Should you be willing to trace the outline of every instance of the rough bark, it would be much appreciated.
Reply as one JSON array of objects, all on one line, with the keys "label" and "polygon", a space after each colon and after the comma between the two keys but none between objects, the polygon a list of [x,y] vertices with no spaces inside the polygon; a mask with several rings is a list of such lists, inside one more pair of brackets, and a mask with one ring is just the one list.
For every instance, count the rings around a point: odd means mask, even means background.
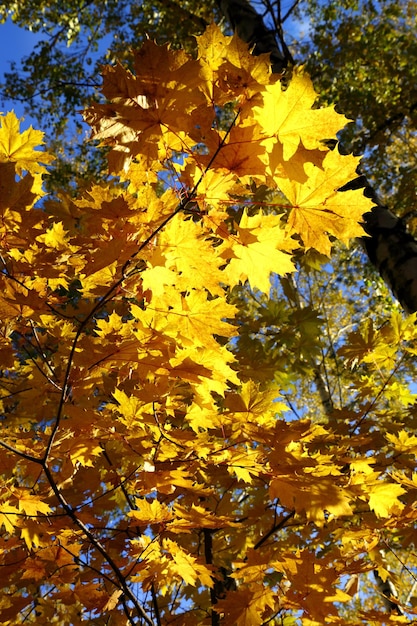
[{"label": "rough bark", "polygon": [[[364,229],[369,236],[363,238],[361,242],[371,262],[377,269],[384,280],[407,313],[417,312],[417,241],[408,233],[405,222],[397,217],[378,199],[377,195],[364,176],[358,175],[358,178],[343,189],[363,188],[365,195],[371,198],[375,204],[375,208],[364,216]],[[236,33],[253,48],[253,55],[270,52],[272,69],[276,73],[284,74],[289,58],[282,40],[279,46],[274,33],[266,27],[262,18],[253,8],[247,0],[217,0],[218,5]]]}]

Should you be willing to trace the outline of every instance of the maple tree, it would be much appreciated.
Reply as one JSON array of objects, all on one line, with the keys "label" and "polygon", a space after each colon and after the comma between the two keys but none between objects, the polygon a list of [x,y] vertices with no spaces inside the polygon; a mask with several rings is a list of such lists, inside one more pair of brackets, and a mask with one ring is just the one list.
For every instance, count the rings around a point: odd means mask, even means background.
[{"label": "maple tree", "polygon": [[[107,147],[110,176],[99,184],[46,196],[41,181],[53,157],[41,149],[42,134],[32,129],[21,132],[13,112],[0,118],[0,199],[2,217],[1,370],[2,433],[1,446],[0,562],[4,575],[0,611],[1,623],[194,624],[346,624],[346,608],[357,598],[358,580],[371,570],[386,582],[389,568],[403,567],[399,600],[387,596],[391,613],[372,602],[355,609],[357,623],[407,623],[414,611],[410,591],[414,574],[415,467],[414,400],[404,375],[412,376],[416,346],[415,314],[404,319],[398,311],[360,323],[357,311],[347,329],[338,309],[342,287],[334,283],[324,292],[312,277],[337,246],[363,234],[362,220],[373,204],[360,190],[338,191],[355,177],[359,158],[329,149],[329,142],[348,121],[332,107],[316,108],[317,95],[307,74],[298,69],[286,89],[270,70],[268,56],[253,57],[238,37],[226,37],[212,25],[197,40],[197,57],[148,42],[135,53],[131,71],[120,64],[104,68],[102,102],[91,105],[85,113],[95,138]],[[324,337],[339,337],[331,349],[322,355]],[[320,389],[323,366],[332,398]]]}]

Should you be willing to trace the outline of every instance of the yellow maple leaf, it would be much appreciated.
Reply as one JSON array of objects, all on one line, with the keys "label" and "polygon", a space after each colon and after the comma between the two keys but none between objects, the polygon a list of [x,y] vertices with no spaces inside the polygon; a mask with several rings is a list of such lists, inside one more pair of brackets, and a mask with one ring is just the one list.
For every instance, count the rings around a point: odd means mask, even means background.
[{"label": "yellow maple leaf", "polygon": [[413,435],[409,433],[403,429],[398,434],[388,433],[385,435],[388,441],[390,441],[394,446],[396,451],[401,453],[416,454],[417,452],[417,436]]},{"label": "yellow maple leaf", "polygon": [[48,545],[48,540],[45,541],[45,536],[43,532],[43,528],[37,519],[26,518],[24,525],[21,529],[21,533],[20,535],[29,550],[33,547],[46,546]]},{"label": "yellow maple leaf", "polygon": [[356,176],[356,170],[359,159],[350,155],[341,155],[336,150],[329,151],[320,167],[308,162],[304,165],[308,180],[302,183],[297,180],[291,180],[287,178],[276,178],[276,182],[293,207],[289,215],[288,226],[302,237],[306,249],[313,248],[325,255],[330,256],[331,246],[329,234],[347,244],[351,239],[365,234],[360,222],[364,213],[370,211],[373,206],[373,202],[364,196],[361,189],[342,192],[337,190]]},{"label": "yellow maple leaf", "polygon": [[19,489],[14,492],[14,496],[18,498],[18,506],[20,512],[24,512],[28,515],[32,516],[36,516],[39,514],[46,514],[51,512],[51,509],[49,505],[41,500],[38,496],[30,494],[27,490]]},{"label": "yellow maple leaf", "polygon": [[189,532],[193,529],[198,528],[217,528],[232,527],[238,525],[233,522],[231,518],[212,513],[210,510],[198,505],[192,504],[190,509],[187,509],[179,504],[174,505],[175,518],[169,526],[170,532]]},{"label": "yellow maple leaf", "polygon": [[11,505],[8,500],[0,505],[0,528],[2,524],[5,527],[6,531],[12,534],[14,533],[15,525],[17,525],[19,518],[18,514],[19,510],[15,507]]},{"label": "yellow maple leaf", "polygon": [[183,296],[172,288],[167,287],[164,298],[167,304],[166,308],[162,315],[169,321],[165,331],[169,335],[180,339],[184,346],[215,348],[220,347],[213,335],[219,335],[225,337],[230,337],[236,335],[236,329],[226,319],[233,318],[236,312],[236,307],[227,303],[223,298],[218,298],[209,299],[206,291],[202,289],[193,289],[187,294]]},{"label": "yellow maple leaf", "polygon": [[[159,273],[166,284],[174,284],[171,279],[175,281],[176,291],[188,290],[192,287],[202,289],[206,289],[213,295],[223,296],[224,292],[221,283],[223,279],[223,272],[219,269],[222,262],[213,247],[212,242],[205,238],[205,231],[200,223],[196,223],[191,219],[177,214],[171,221],[164,230],[160,237],[155,253],[149,259],[149,264],[156,266],[164,264],[166,268],[175,272],[170,275],[159,270]],[[144,274],[145,285],[153,290],[154,288],[146,275],[146,270]],[[154,278],[158,277],[154,271]],[[159,291],[157,285],[155,291]]]},{"label": "yellow maple leaf", "polygon": [[108,591],[98,589],[97,582],[88,582],[82,581],[82,583],[74,585],[74,590],[72,591],[70,599],[67,601],[68,603],[81,602],[86,606],[91,608],[99,606],[102,607],[106,606],[106,602],[112,603],[118,590],[117,590],[109,597]]},{"label": "yellow maple leaf", "polygon": [[322,149],[308,150],[301,144],[294,155],[288,160],[284,162],[283,153],[283,146],[280,142],[276,142],[268,152],[266,152],[263,158],[266,164],[266,172],[271,175],[271,179],[268,183],[272,188],[276,186],[278,177],[297,181],[304,184],[308,178],[305,169],[305,163],[312,163],[318,167],[323,168],[323,159],[327,156],[327,152]]},{"label": "yellow maple leaf", "polygon": [[[0,210],[3,215],[3,219],[2,230],[10,231],[11,223],[4,223],[6,213],[20,218],[21,212],[30,210],[38,198],[43,195],[41,175],[37,174],[34,176],[27,174],[17,181],[15,174],[15,164],[12,162],[1,162],[1,154],[0,157]],[[20,219],[16,224],[16,228],[22,224]]]},{"label": "yellow maple leaf", "polygon": [[286,234],[282,227],[280,217],[272,215],[264,216],[262,212],[250,217],[245,208],[235,236],[229,238],[223,248],[225,258],[232,258],[224,271],[230,285],[232,286],[248,280],[252,288],[256,288],[269,295],[270,288],[270,276],[272,272],[282,275],[296,270],[289,253],[297,245]]},{"label": "yellow maple leaf", "polygon": [[169,539],[163,539],[163,548],[170,553],[172,559],[169,563],[168,568],[173,575],[178,577],[186,583],[196,587],[197,579],[200,579],[201,583],[209,587],[213,586],[210,568],[198,562],[196,558],[191,555],[175,542]]},{"label": "yellow maple leaf", "polygon": [[407,491],[400,485],[394,483],[378,482],[379,483],[367,486],[367,491],[369,495],[369,508],[374,511],[377,516],[385,518],[389,516],[393,508],[400,509],[404,507],[403,503],[398,498]]},{"label": "yellow maple leaf", "polygon": [[94,461],[102,452],[102,448],[94,439],[88,440],[84,438],[81,441],[77,440],[71,440],[68,451],[71,461],[73,465],[79,464],[84,467],[94,467]]},{"label": "yellow maple leaf", "polygon": [[235,474],[238,480],[250,484],[253,482],[253,477],[259,476],[261,474],[266,470],[264,459],[255,451],[248,449],[241,452],[236,452],[232,453],[229,461],[228,462],[228,470],[231,475]]},{"label": "yellow maple leaf", "polygon": [[135,521],[139,521],[145,524],[164,523],[171,521],[173,518],[173,513],[169,510],[167,506],[161,503],[157,500],[153,500],[149,502],[145,499],[141,499],[137,498],[136,500],[137,510],[129,511],[128,516],[133,518]]},{"label": "yellow maple leaf", "polygon": [[217,613],[224,613],[228,624],[233,624],[236,626],[259,626],[266,622],[263,618],[263,613],[269,606],[272,610],[275,606],[275,600],[273,591],[262,585],[254,583],[246,587],[234,591],[228,592],[227,598],[218,602],[214,607]]},{"label": "yellow maple leaf", "polygon": [[286,405],[282,403],[277,403],[277,393],[276,389],[265,390],[260,388],[254,381],[250,380],[243,383],[240,393],[229,393],[226,398],[225,405],[229,410],[232,415],[233,420],[248,422],[253,421],[260,425],[265,426],[275,423],[275,415],[280,410],[286,409]]},{"label": "yellow maple leaf", "polygon": [[201,406],[196,403],[193,403],[187,412],[187,420],[194,432],[198,433],[204,430],[221,426],[221,417],[218,412],[209,404],[206,406]]},{"label": "yellow maple leaf", "polygon": [[29,559],[25,562],[25,566],[21,577],[23,581],[24,580],[38,581],[43,580],[48,576],[45,565],[45,562],[40,559]]},{"label": "yellow maple leaf", "polygon": [[140,417],[144,403],[138,398],[134,396],[129,396],[119,389],[115,389],[113,396],[118,404],[117,413],[121,414],[120,420],[129,428],[140,425]]},{"label": "yellow maple leaf", "polygon": [[93,136],[101,141],[103,145],[110,144],[112,148],[108,161],[112,171],[118,172],[129,167],[133,156],[138,154],[147,155],[146,163],[152,167],[156,160],[164,160],[175,150],[182,151],[188,149],[197,142],[187,132],[191,125],[207,126],[207,115],[199,116],[196,110],[204,101],[204,96],[196,86],[201,80],[199,62],[192,59],[183,51],[171,51],[168,46],[158,46],[149,39],[135,54],[135,65],[136,75],[124,68],[119,64],[114,67],[106,66],[103,73],[103,92],[111,104],[96,104],[85,111],[85,118],[93,129]]},{"label": "yellow maple leaf", "polygon": [[[166,285],[174,285],[177,279],[177,274],[171,270],[164,266],[156,265],[154,267],[150,266],[146,270],[142,272],[142,281],[144,291],[150,290],[155,296],[159,297],[163,295]],[[149,261],[150,265],[156,260],[151,258]]]},{"label": "yellow maple leaf", "polygon": [[[103,286],[107,288],[113,281],[116,271],[117,260],[115,261],[93,273],[89,274],[91,275],[80,274],[80,280],[82,284],[83,295],[87,297],[95,293],[96,289]],[[88,269],[91,269],[92,265],[91,263]]]},{"label": "yellow maple leaf", "polygon": [[205,64],[213,70],[217,70],[222,64],[224,59],[227,55],[227,48],[232,40],[232,36],[224,36],[218,26],[214,24],[210,24],[206,29],[203,34],[197,37],[199,58],[203,60]]},{"label": "yellow maple leaf", "polygon": [[47,172],[45,165],[40,164],[48,164],[55,158],[47,152],[40,151],[36,151],[35,147],[43,144],[43,132],[36,130],[31,127],[20,134],[20,122],[13,111],[8,113],[4,116],[0,116],[0,163],[11,162],[15,163],[16,171],[20,176],[24,169],[33,175]]},{"label": "yellow maple leaf", "polygon": [[183,350],[176,349],[176,356],[170,359],[170,364],[172,367],[171,373],[175,376],[183,377],[194,386],[194,390],[201,396],[200,400],[210,398],[210,392],[213,391],[223,396],[230,383],[239,384],[239,379],[235,371],[231,368],[230,364],[234,361],[234,357],[228,348],[216,343],[215,347],[191,346]]},{"label": "yellow maple leaf", "polygon": [[44,234],[40,235],[36,238],[38,242],[43,242],[47,247],[52,248],[58,250],[68,249],[68,251],[74,252],[78,249],[74,246],[70,246],[67,241],[68,237],[68,233],[64,228],[62,222],[54,222],[48,229]]},{"label": "yellow maple leaf", "polygon": [[379,339],[378,333],[374,327],[372,319],[368,318],[363,323],[359,331],[352,332],[348,334],[346,343],[338,350],[338,354],[346,359],[346,361],[352,368],[364,360],[365,356],[371,353],[377,347]]},{"label": "yellow maple leaf", "polygon": [[[259,122],[268,137],[277,137],[283,145],[283,157],[286,161],[294,155],[301,142],[306,149],[312,150],[321,146],[326,149],[323,144],[323,140],[335,137],[336,133],[344,127],[349,120],[343,115],[336,113],[334,106],[323,108],[312,108],[317,98],[310,77],[300,69],[295,71],[288,88],[284,91],[279,82],[266,86],[264,93],[264,101],[261,107],[254,107],[254,116]],[[266,144],[272,147],[271,141]]]},{"label": "yellow maple leaf", "polygon": [[236,183],[235,176],[222,170],[218,171],[211,169],[205,171],[193,165],[183,171],[186,177],[188,175],[191,182],[189,186],[192,188],[199,181],[196,200],[201,208],[205,209],[208,205],[217,209],[216,211],[210,210],[210,220],[215,219],[215,227],[223,219],[227,216],[227,212],[222,212],[219,205],[224,202],[229,202],[231,192]]},{"label": "yellow maple leaf", "polygon": [[308,519],[313,520],[317,523],[323,522],[325,518],[324,512],[327,511],[333,516],[337,517],[352,514],[352,509],[349,502],[349,493],[343,488],[337,485],[332,478],[324,477],[320,477],[309,479],[298,477],[295,475],[282,475],[271,480],[270,489],[270,494],[273,498],[278,497],[284,506],[290,508],[295,508],[296,512],[305,510]]},{"label": "yellow maple leaf", "polygon": [[276,80],[277,76],[272,74],[271,70],[270,57],[268,53],[257,55],[252,54],[247,44],[235,33],[227,47],[227,57],[223,66],[223,70],[228,86],[240,94],[239,101],[241,110],[253,106],[255,102],[261,101],[261,93],[263,85],[267,85]]},{"label": "yellow maple leaf", "polygon": [[205,78],[201,88],[208,100],[221,104],[238,98],[241,111],[244,116],[250,109],[254,102],[261,103],[261,96],[262,86],[271,82],[271,73],[269,55],[265,54],[257,56],[251,55],[247,45],[236,34],[232,37],[224,35],[218,25],[210,24],[202,35],[196,37],[198,48],[198,58],[201,68],[201,76]]},{"label": "yellow maple leaf", "polygon": [[124,592],[120,589],[115,589],[104,606],[102,611],[111,611],[117,606],[120,597],[123,593]]},{"label": "yellow maple leaf", "polygon": [[175,569],[185,583],[195,586],[197,578],[197,573],[195,567],[196,558],[182,550],[178,544],[170,540],[165,540],[164,547],[168,546],[173,560],[177,567]]},{"label": "yellow maple leaf", "polygon": [[209,150],[208,154],[199,156],[200,163],[207,165],[214,154],[217,152],[214,163],[215,168],[223,170],[225,173],[230,172],[236,175],[242,183],[249,183],[252,177],[260,176],[262,180],[265,178],[265,164],[262,159],[265,153],[265,148],[263,144],[264,136],[258,125],[254,124],[252,120],[247,120],[237,126],[232,127],[226,138],[225,143],[221,145],[220,135],[212,133],[206,140],[206,144]]}]

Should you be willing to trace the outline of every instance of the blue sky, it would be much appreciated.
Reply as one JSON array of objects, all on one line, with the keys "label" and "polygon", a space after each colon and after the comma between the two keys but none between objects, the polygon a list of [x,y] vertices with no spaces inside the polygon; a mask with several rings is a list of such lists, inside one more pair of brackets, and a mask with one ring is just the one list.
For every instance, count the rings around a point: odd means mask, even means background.
[{"label": "blue sky", "polygon": [[[29,55],[40,38],[39,34],[20,28],[14,24],[9,18],[4,24],[0,24],[0,82],[2,82],[4,72],[10,71],[10,63],[14,60],[19,62],[23,56]],[[0,100],[0,111],[5,113],[13,109],[18,117],[24,116],[23,107],[21,103]],[[25,115],[26,122],[25,127],[30,123],[30,119]]]}]

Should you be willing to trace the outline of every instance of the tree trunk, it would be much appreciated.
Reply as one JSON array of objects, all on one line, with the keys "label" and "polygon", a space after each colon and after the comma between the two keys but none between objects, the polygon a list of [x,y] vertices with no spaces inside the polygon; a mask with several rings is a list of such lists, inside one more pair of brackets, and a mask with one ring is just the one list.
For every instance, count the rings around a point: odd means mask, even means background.
[{"label": "tree trunk", "polygon": [[417,312],[417,242],[408,231],[404,221],[393,214],[378,198],[376,193],[364,176],[361,176],[347,185],[344,189],[363,188],[365,195],[371,198],[375,205],[372,211],[364,215],[365,222],[363,227],[369,236],[361,239],[363,245],[371,262],[377,269],[384,280],[407,313]]},{"label": "tree trunk", "polygon": [[363,240],[369,259],[377,268],[381,276],[388,285],[406,312],[411,313],[417,311],[417,242],[407,231],[402,220],[398,218],[388,209],[382,205],[378,205],[366,217],[365,229],[371,237]]},{"label": "tree trunk", "polygon": [[[407,231],[406,224],[381,203],[373,189],[364,176],[358,174],[358,178],[345,186],[344,190],[362,187],[366,196],[370,197],[375,204],[375,208],[364,216],[364,229],[369,236],[360,240],[371,262],[377,269],[384,280],[407,313],[417,312],[417,242]],[[271,53],[272,72],[283,74],[288,64],[290,57],[281,33],[275,33],[266,27],[261,16],[253,8],[247,0],[217,0],[218,5],[236,33],[253,48],[253,54]],[[277,43],[276,34],[281,42]]]}]

